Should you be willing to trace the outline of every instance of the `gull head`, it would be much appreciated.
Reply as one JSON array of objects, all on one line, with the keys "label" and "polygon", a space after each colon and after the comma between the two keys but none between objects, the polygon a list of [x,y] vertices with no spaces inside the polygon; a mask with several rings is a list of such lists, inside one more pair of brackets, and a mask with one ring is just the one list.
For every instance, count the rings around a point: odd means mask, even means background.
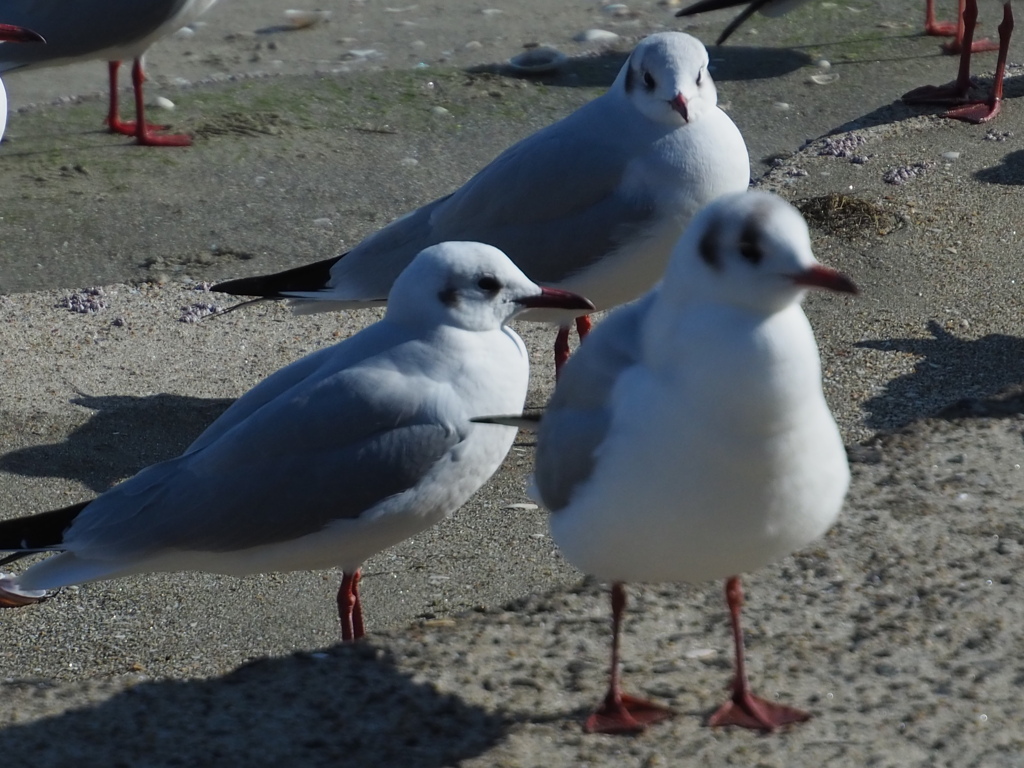
[{"label": "gull head", "polygon": [[479,242],[444,242],[427,248],[420,252],[396,280],[389,295],[387,315],[390,320],[426,325],[449,325],[472,331],[486,331],[498,329],[519,313],[534,308],[565,310],[567,318],[593,311],[595,307],[585,298],[563,290],[541,287],[533,282],[499,249]]},{"label": "gull head", "polygon": [[856,294],[856,286],[849,278],[817,261],[812,251],[808,228],[801,214],[790,204],[774,194],[761,191],[748,191],[721,196],[696,215],[674,249],[662,289],[669,295],[679,295],[689,301],[712,301],[731,304],[767,315],[781,310],[802,299],[809,287]]},{"label": "gull head", "polygon": [[708,71],[709,60],[707,50],[699,40],[687,34],[678,32],[667,32],[649,35],[636,46],[620,72],[613,87],[619,89],[638,111],[654,122],[672,125],[686,125],[717,106],[717,91]]}]

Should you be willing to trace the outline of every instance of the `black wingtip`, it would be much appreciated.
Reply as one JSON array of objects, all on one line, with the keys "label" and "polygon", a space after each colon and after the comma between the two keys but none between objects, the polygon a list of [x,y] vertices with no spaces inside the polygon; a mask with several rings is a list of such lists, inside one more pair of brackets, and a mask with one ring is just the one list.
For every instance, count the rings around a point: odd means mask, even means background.
[{"label": "black wingtip", "polygon": [[[38,514],[8,520],[0,521],[0,551],[11,551],[17,553],[23,550],[36,551],[50,549],[59,549],[66,531],[81,511],[93,501],[89,500],[71,505],[67,507]],[[5,563],[17,559],[20,555],[16,554],[3,561]]]},{"label": "black wingtip", "polygon": [[331,276],[330,270],[345,254],[269,275],[256,276],[225,281],[212,286],[209,290],[233,295],[257,297],[267,299],[278,299],[287,298],[286,293],[323,290],[328,285]]}]

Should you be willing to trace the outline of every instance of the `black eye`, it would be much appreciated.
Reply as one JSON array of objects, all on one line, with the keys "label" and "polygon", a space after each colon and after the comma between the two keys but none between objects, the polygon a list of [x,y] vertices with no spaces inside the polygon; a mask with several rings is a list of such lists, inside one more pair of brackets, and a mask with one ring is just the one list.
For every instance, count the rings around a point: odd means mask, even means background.
[{"label": "black eye", "polygon": [[497,293],[502,287],[498,279],[492,276],[485,276],[480,278],[477,284],[480,289],[488,293]]},{"label": "black eye", "polygon": [[702,84],[703,70],[699,70],[696,80],[696,84],[699,86]]},{"label": "black eye", "polygon": [[644,72],[643,78],[643,82],[645,86],[648,90],[652,90],[655,88],[656,84],[655,80],[652,75],[648,72]]},{"label": "black eye", "polygon": [[738,245],[741,256],[750,263],[756,265],[762,260],[763,254],[759,247],[754,233],[745,232],[741,238]]}]

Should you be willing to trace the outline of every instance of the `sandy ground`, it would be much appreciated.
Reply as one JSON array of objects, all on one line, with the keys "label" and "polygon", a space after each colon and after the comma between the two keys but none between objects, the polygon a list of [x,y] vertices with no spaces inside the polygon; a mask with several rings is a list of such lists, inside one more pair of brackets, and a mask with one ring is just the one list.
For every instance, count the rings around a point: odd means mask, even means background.
[{"label": "sandy ground", "polygon": [[[584,737],[578,723],[603,692],[607,657],[607,597],[562,561],[547,537],[544,511],[521,508],[532,458],[529,436],[521,439],[498,476],[453,520],[370,561],[363,589],[372,640],[356,648],[338,647],[333,601],[339,573],[306,573],[237,579],[195,574],[148,576],[66,590],[45,604],[0,616],[0,751],[10,764],[112,766],[336,764],[435,766],[671,765],[818,766],[1017,766],[1023,741],[1019,711],[1024,605],[1018,596],[1024,360],[1020,283],[1021,85],[1011,79],[1003,115],[988,128],[949,123],[893,102],[909,87],[951,79],[955,64],[916,33],[921,8],[905,2],[813,3],[782,21],[760,20],[713,56],[720,97],[748,140],[759,184],[798,202],[812,222],[818,257],[854,276],[860,297],[814,296],[807,307],[822,349],[827,394],[850,448],[854,478],[843,519],[819,545],[749,577],[746,623],[754,687],[816,713],[808,725],[769,737],[701,726],[729,682],[730,646],[720,585],[634,587],[624,648],[626,686],[672,705],[680,715],[638,738]],[[280,32],[281,6],[223,0],[191,37],[165,40],[149,56],[156,92],[174,100],[174,126],[198,135],[192,150],[142,150],[99,132],[101,65],[12,74],[6,81],[16,109],[0,152],[0,188],[6,190],[0,226],[0,509],[13,516],[78,501],[181,449],[232,400],[269,372],[372,321],[373,312],[298,318],[269,305],[194,324],[182,321],[224,298],[196,290],[196,283],[311,261],[337,252],[402,212],[453,188],[512,141],[565,114],[606,87],[636,36],[676,23],[663,5],[630,2],[631,16],[615,18],[593,3],[417,4],[341,3],[328,24],[297,32]],[[534,83],[458,69],[494,65],[535,40],[581,55],[557,78]],[[549,329],[522,327],[535,360],[533,404],[550,392]],[[586,50],[571,37],[593,27],[624,36],[611,50]],[[729,14],[714,14],[690,30],[710,42]],[[817,85],[821,58],[840,79]]]}]

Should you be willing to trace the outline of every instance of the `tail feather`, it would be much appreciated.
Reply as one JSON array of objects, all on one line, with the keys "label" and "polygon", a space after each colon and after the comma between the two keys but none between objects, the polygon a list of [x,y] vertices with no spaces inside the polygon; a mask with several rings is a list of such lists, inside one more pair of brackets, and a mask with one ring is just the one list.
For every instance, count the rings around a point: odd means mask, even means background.
[{"label": "tail feather", "polygon": [[279,299],[288,298],[287,294],[293,292],[306,292],[322,290],[328,285],[331,276],[330,271],[334,264],[346,254],[272,274],[231,280],[216,284],[211,287],[212,291],[242,296],[251,296],[269,299]]},{"label": "tail feather", "polygon": [[81,511],[90,504],[91,500],[74,504],[64,508],[24,517],[0,521],[0,551],[10,551],[16,553],[0,562],[5,563],[18,559],[25,554],[36,551],[59,550],[63,542],[64,534]]}]

